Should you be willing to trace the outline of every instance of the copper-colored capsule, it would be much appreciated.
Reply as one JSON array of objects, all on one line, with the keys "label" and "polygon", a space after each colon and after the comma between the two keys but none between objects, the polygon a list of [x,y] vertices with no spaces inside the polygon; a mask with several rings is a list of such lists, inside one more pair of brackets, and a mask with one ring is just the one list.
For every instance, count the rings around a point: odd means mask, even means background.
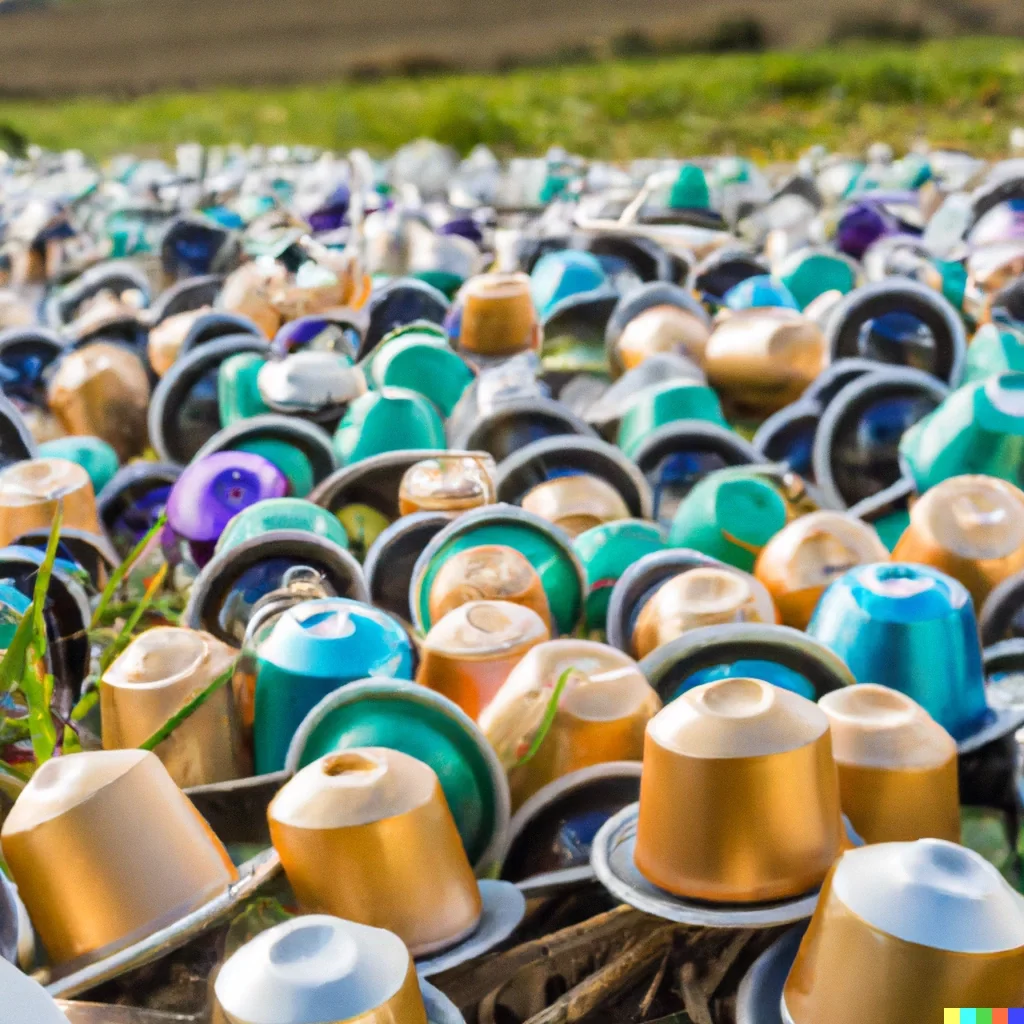
[{"label": "copper-colored capsule", "polygon": [[486,357],[504,357],[540,348],[541,330],[531,295],[529,279],[525,274],[488,273],[472,277],[462,289],[457,301],[462,304],[461,323],[457,345],[468,354]]},{"label": "copper-colored capsule", "polygon": [[674,577],[663,584],[640,611],[632,637],[633,654],[638,658],[645,657],[654,650],[690,630],[704,626],[736,622],[776,622],[776,611],[768,591],[751,575],[731,568],[710,566],[691,569]]},{"label": "copper-colored capsule", "polygon": [[150,392],[149,380],[141,360],[129,350],[109,343],[97,342],[70,353],[61,359],[47,389],[50,408],[68,434],[100,437],[113,446],[122,462],[142,453],[147,443],[147,415]]},{"label": "copper-colored capsule", "polygon": [[59,506],[63,506],[63,526],[98,534],[102,532],[97,512],[94,492],[88,473],[80,466],[62,458],[38,458],[13,464],[0,472],[0,546],[7,545],[29,531],[50,528]]},{"label": "copper-colored capsule", "polygon": [[192,326],[198,318],[207,315],[210,311],[210,307],[203,307],[195,310],[188,310],[168,317],[152,328],[148,336],[147,350],[150,363],[157,375],[162,377],[170,368],[178,358],[181,348]]},{"label": "copper-colored capsule", "polygon": [[532,609],[504,601],[487,600],[470,602],[454,609],[433,625],[423,642],[416,680],[452,700],[475,720],[493,698],[513,668],[532,647],[550,638],[549,630],[543,619]]},{"label": "copper-colored capsule", "polygon": [[75,318],[67,327],[68,334],[75,340],[80,340],[96,334],[105,328],[131,320],[138,320],[143,301],[142,295],[136,290],[128,290],[119,295],[105,288],[81,304],[76,313]]},{"label": "copper-colored capsule", "polygon": [[947,479],[929,490],[912,506],[909,526],[900,538],[892,554],[893,560],[929,565],[960,581],[970,592],[976,608],[980,608],[993,588],[1006,578],[1024,569],[1024,492],[1009,482],[984,475],[966,475]]},{"label": "copper-colored capsule", "polygon": [[549,629],[551,625],[550,610],[547,597],[537,572],[521,553],[513,548],[502,545],[479,545],[454,554],[445,561],[432,582],[429,597],[430,622],[436,623],[450,611],[471,601],[486,600],[499,600],[530,608],[539,615]]},{"label": "copper-colored capsule", "polygon": [[280,264],[264,265],[250,262],[243,265],[231,273],[225,281],[219,299],[219,307],[225,311],[248,317],[259,326],[265,337],[272,338],[281,326],[282,317],[273,300],[275,292],[284,286],[287,280],[287,273]]},{"label": "copper-colored capsule", "polygon": [[700,366],[704,364],[705,348],[711,332],[706,323],[689,311],[673,305],[662,305],[648,308],[631,320],[623,330],[616,346],[616,354],[625,371],[634,369],[652,355],[660,353],[670,353],[685,356]]},{"label": "copper-colored capsule", "polygon": [[871,525],[846,514],[832,511],[817,511],[791,521],[770,540],[759,556],[754,568],[754,574],[772,596],[784,624],[799,629],[805,629],[822,594],[832,581],[856,566],[889,560],[889,553]]},{"label": "copper-colored capsule", "polygon": [[52,959],[59,965],[89,954],[113,952],[152,930],[182,918],[227,889],[239,877],[225,849],[155,755],[141,750],[79,752],[46,760],[22,792],[0,831],[2,852],[35,927]]},{"label": "copper-colored capsule", "polygon": [[325,913],[395,932],[416,957],[454,945],[476,928],[482,909],[479,888],[436,774],[428,765],[396,750],[368,747],[327,755],[303,769],[278,793],[268,810],[271,836],[291,885],[304,911]]},{"label": "copper-colored capsule", "polygon": [[680,897],[718,902],[752,902],[794,898],[817,887],[840,851],[843,839],[837,776],[826,715],[811,700],[752,678],[731,678],[694,687],[666,706],[647,726],[635,853],[636,868],[653,884]]},{"label": "copper-colored capsule", "polygon": [[628,506],[620,493],[605,480],[591,474],[581,473],[556,478],[535,486],[519,502],[523,508],[558,526],[573,537],[604,523],[630,518],[631,514]]},{"label": "copper-colored capsule", "polygon": [[876,684],[861,684],[825,694],[818,703],[829,719],[835,760],[838,766],[842,808],[857,833],[868,843],[912,840],[929,837],[959,842],[960,832],[957,750],[955,741],[921,706],[902,693]]},{"label": "copper-colored capsule", "polygon": [[[586,640],[558,639],[535,646],[511,672],[493,700],[480,717],[480,725],[508,771],[514,810],[546,784],[574,771],[604,762],[642,760],[645,727],[662,703],[632,658],[613,647]],[[554,719],[536,754],[525,764],[517,764],[534,742],[558,683],[566,671],[570,671],[560,697]]]},{"label": "copper-colored capsule", "polygon": [[[139,635],[107,669],[100,682],[103,745],[105,749],[135,748],[142,744],[195,696],[231,667],[238,652],[207,633],[184,628],[153,628]],[[235,779],[249,774],[243,749],[240,724],[229,685],[221,687],[154,750],[178,785],[183,788]]]},{"label": "copper-colored capsule", "polygon": [[728,403],[759,413],[773,412],[796,400],[824,368],[828,360],[828,343],[820,327],[807,317],[785,308],[756,308],[733,312],[715,327],[705,347],[705,367],[709,381]]},{"label": "copper-colored capsule", "polygon": [[494,459],[488,453],[474,452],[441,456],[416,463],[405,472],[399,488],[399,509],[401,515],[422,511],[460,512],[495,502]]}]

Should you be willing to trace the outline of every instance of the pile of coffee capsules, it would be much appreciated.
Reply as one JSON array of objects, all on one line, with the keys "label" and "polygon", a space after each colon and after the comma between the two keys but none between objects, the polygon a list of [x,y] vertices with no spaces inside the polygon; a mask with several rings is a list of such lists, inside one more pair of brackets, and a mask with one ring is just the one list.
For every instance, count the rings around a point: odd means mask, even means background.
[{"label": "pile of coffee capsules", "polygon": [[[203,1020],[232,1024],[460,1024],[469,1008],[442,995],[446,979],[523,942],[538,906],[579,891],[606,910],[623,903],[691,937],[727,928],[768,935],[727,1002],[741,1024],[892,1024],[939,1019],[943,1007],[1024,1005],[1024,900],[999,870],[961,842],[961,808],[988,808],[1016,851],[1020,822],[1017,739],[1024,707],[1024,160],[990,163],[943,149],[842,155],[812,150],[795,164],[763,167],[737,157],[607,164],[562,153],[503,162],[481,147],[465,158],[423,140],[382,161],[310,150],[180,147],[173,163],[122,157],[99,168],[76,152],[0,162],[0,645],[25,662],[23,618],[43,616],[46,680],[57,741],[40,753],[38,700],[5,668],[0,737],[0,1024],[170,1020],[143,1005],[102,1016],[126,976],[149,978],[275,891],[283,919],[212,964]],[[62,518],[55,561],[45,553],[57,512]],[[41,611],[32,597],[53,562]],[[564,996],[564,984],[516,1022]]]}]

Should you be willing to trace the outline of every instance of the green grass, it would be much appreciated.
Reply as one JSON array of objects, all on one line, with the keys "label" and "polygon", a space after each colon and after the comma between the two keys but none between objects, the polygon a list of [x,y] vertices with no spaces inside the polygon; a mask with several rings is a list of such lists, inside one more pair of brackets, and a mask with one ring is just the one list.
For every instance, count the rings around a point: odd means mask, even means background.
[{"label": "green grass", "polygon": [[499,75],[458,74],[286,88],[222,89],[207,93],[158,94],[128,102],[90,98],[53,102],[0,100],[0,120],[45,147],[78,147],[97,157],[128,149],[167,152],[178,142],[302,143],[342,149],[359,145],[381,153],[423,134],[450,143],[463,152],[481,141],[505,153],[537,153],[556,143],[580,153],[621,159],[641,155],[686,154],[730,149],[766,158],[786,158],[813,143],[851,147],[882,138],[902,148],[923,134],[936,142],[993,154],[1006,151],[1008,129],[1024,122],[1024,40],[972,38],[928,43],[915,47],[861,44],[808,52],[680,56],[525,69]]}]

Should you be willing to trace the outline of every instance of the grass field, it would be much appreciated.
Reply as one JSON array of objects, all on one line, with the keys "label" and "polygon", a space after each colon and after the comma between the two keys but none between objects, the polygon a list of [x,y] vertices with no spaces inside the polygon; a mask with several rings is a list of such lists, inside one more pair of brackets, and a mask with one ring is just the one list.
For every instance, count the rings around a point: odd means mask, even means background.
[{"label": "grass field", "polygon": [[383,152],[424,134],[466,151],[479,141],[506,153],[536,153],[557,142],[579,153],[613,158],[733,150],[767,158],[786,158],[815,142],[852,148],[880,138],[903,148],[923,134],[935,142],[995,155],[1006,150],[1009,129],[1024,124],[1024,40],[976,38],[931,42],[912,47],[860,44],[808,52],[673,56],[521,69],[498,75],[444,75],[310,86],[151,95],[130,102],[87,98],[54,102],[0,101],[0,122],[45,147],[78,147],[97,157],[128,149],[167,152],[178,142],[303,143],[341,149],[359,145]]}]

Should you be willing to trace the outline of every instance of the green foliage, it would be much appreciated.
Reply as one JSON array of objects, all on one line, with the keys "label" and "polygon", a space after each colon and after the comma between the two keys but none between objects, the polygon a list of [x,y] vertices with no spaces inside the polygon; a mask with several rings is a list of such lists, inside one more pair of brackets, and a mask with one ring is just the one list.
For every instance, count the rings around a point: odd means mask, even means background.
[{"label": "green foliage", "polygon": [[150,582],[142,598],[132,609],[117,636],[104,650],[100,660],[100,678],[130,642],[140,621],[152,604],[162,587],[169,567],[164,563]]},{"label": "green foliage", "polygon": [[117,594],[123,581],[154,538],[156,537],[166,524],[166,515],[163,514],[140,541],[136,545],[125,560],[115,570],[111,575],[102,593],[93,615],[91,626],[94,628],[110,624],[107,617],[109,608]]},{"label": "green foliage", "polygon": [[230,681],[235,671],[236,664],[234,661],[231,666],[217,677],[205,688],[197,693],[178,711],[173,715],[154,733],[145,741],[139,745],[139,749],[152,751],[165,740],[188,718],[197,711],[215,693]]}]

